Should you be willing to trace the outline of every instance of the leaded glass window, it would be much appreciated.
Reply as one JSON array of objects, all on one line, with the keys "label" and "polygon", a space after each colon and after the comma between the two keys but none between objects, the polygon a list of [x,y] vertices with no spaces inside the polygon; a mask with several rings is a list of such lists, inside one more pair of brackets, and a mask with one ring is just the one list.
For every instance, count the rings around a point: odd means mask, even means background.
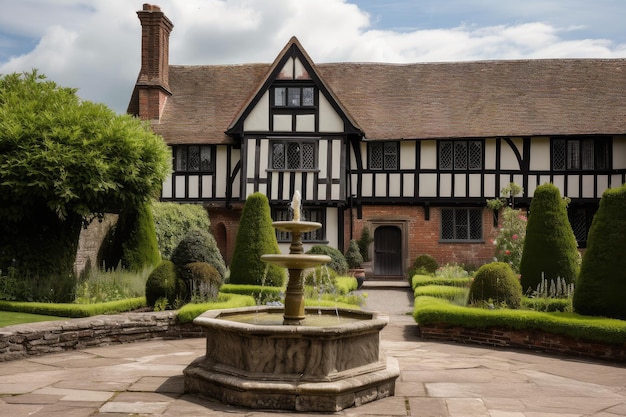
[{"label": "leaded glass window", "polygon": [[315,87],[306,87],[294,86],[292,87],[274,87],[273,91],[274,97],[273,102],[275,107],[311,107],[315,105]]},{"label": "leaded glass window", "polygon": [[273,141],[271,144],[271,165],[272,169],[285,170],[312,170],[316,169],[317,158],[316,157],[316,142],[286,141]]},{"label": "leaded glass window", "polygon": [[570,170],[603,170],[610,169],[611,163],[610,156],[612,143],[610,137],[573,137],[569,138],[560,138],[552,140],[552,169],[557,171]]},{"label": "leaded glass window", "polygon": [[482,240],[482,209],[458,208],[441,208],[441,240],[459,241],[468,240],[475,241]]},{"label": "leaded glass window", "polygon": [[174,146],[173,152],[174,158],[174,167],[176,172],[208,172],[213,171],[213,148],[209,146],[193,145],[181,146]]},{"label": "leaded glass window", "polygon": [[369,168],[373,170],[394,170],[398,168],[398,162],[399,158],[398,151],[398,142],[382,142],[378,143],[369,143]]},{"label": "leaded glass window", "polygon": [[472,141],[461,140],[457,141],[439,141],[439,168],[443,170],[478,170],[483,168],[483,141]]}]

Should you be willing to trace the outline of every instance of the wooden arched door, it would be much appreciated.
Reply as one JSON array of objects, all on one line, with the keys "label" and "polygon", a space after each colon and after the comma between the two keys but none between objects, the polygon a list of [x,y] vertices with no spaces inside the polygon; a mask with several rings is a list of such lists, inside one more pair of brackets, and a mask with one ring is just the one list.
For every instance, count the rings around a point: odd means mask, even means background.
[{"label": "wooden arched door", "polygon": [[403,276],[402,253],[402,233],[400,228],[396,226],[379,226],[374,233],[374,275],[381,276]]}]

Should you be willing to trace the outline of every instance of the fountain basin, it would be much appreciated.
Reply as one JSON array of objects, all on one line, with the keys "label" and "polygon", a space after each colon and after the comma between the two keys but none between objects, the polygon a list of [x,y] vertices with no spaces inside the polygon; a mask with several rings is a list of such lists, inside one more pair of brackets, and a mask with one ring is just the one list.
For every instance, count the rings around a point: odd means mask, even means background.
[{"label": "fountain basin", "polygon": [[388,317],[377,313],[354,310],[315,307],[306,309],[306,316],[339,314],[337,323],[320,327],[303,325],[267,325],[241,322],[235,317],[257,312],[268,315],[276,315],[279,323],[284,311],[281,307],[262,306],[239,309],[208,311],[195,319],[194,323],[207,330],[206,355],[197,359],[185,369],[185,392],[207,395],[229,404],[254,408],[333,412],[393,395],[399,371],[397,363],[393,357],[385,361],[380,352],[380,331],[388,324]]},{"label": "fountain basin", "polygon": [[324,255],[296,254],[265,254],[260,257],[262,261],[277,265],[285,268],[302,270],[310,268],[330,262],[331,260],[330,256]]}]

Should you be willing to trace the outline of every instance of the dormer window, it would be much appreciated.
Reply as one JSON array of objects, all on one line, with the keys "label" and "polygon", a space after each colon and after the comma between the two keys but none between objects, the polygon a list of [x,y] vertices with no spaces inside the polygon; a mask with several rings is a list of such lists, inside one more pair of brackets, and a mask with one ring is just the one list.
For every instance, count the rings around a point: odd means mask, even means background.
[{"label": "dormer window", "polygon": [[296,86],[292,87],[274,87],[274,107],[311,107],[315,105],[314,94],[314,87],[301,87]]}]

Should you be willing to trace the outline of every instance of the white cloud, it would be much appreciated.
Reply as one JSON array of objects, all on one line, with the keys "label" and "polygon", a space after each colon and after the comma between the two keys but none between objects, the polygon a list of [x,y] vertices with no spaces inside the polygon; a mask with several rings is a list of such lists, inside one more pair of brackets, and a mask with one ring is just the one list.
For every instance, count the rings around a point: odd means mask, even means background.
[{"label": "white cloud", "polygon": [[[375,30],[370,16],[355,5],[341,0],[227,0],[155,0],[174,24],[170,47],[170,64],[222,64],[252,62],[272,62],[291,36],[296,35],[315,62],[356,61],[413,62],[496,59],[585,57],[626,57],[626,45],[615,43],[607,39],[572,39],[578,27],[575,22],[568,26],[558,27],[546,22],[507,23],[480,26],[471,23],[445,28],[407,31]],[[39,39],[33,50],[0,63],[0,73],[28,71],[34,67],[61,85],[78,88],[82,98],[105,103],[119,112],[124,112],[139,70],[141,28],[135,12],[141,8],[141,3],[124,0],[28,0],[19,2],[0,0],[2,31]]]}]

